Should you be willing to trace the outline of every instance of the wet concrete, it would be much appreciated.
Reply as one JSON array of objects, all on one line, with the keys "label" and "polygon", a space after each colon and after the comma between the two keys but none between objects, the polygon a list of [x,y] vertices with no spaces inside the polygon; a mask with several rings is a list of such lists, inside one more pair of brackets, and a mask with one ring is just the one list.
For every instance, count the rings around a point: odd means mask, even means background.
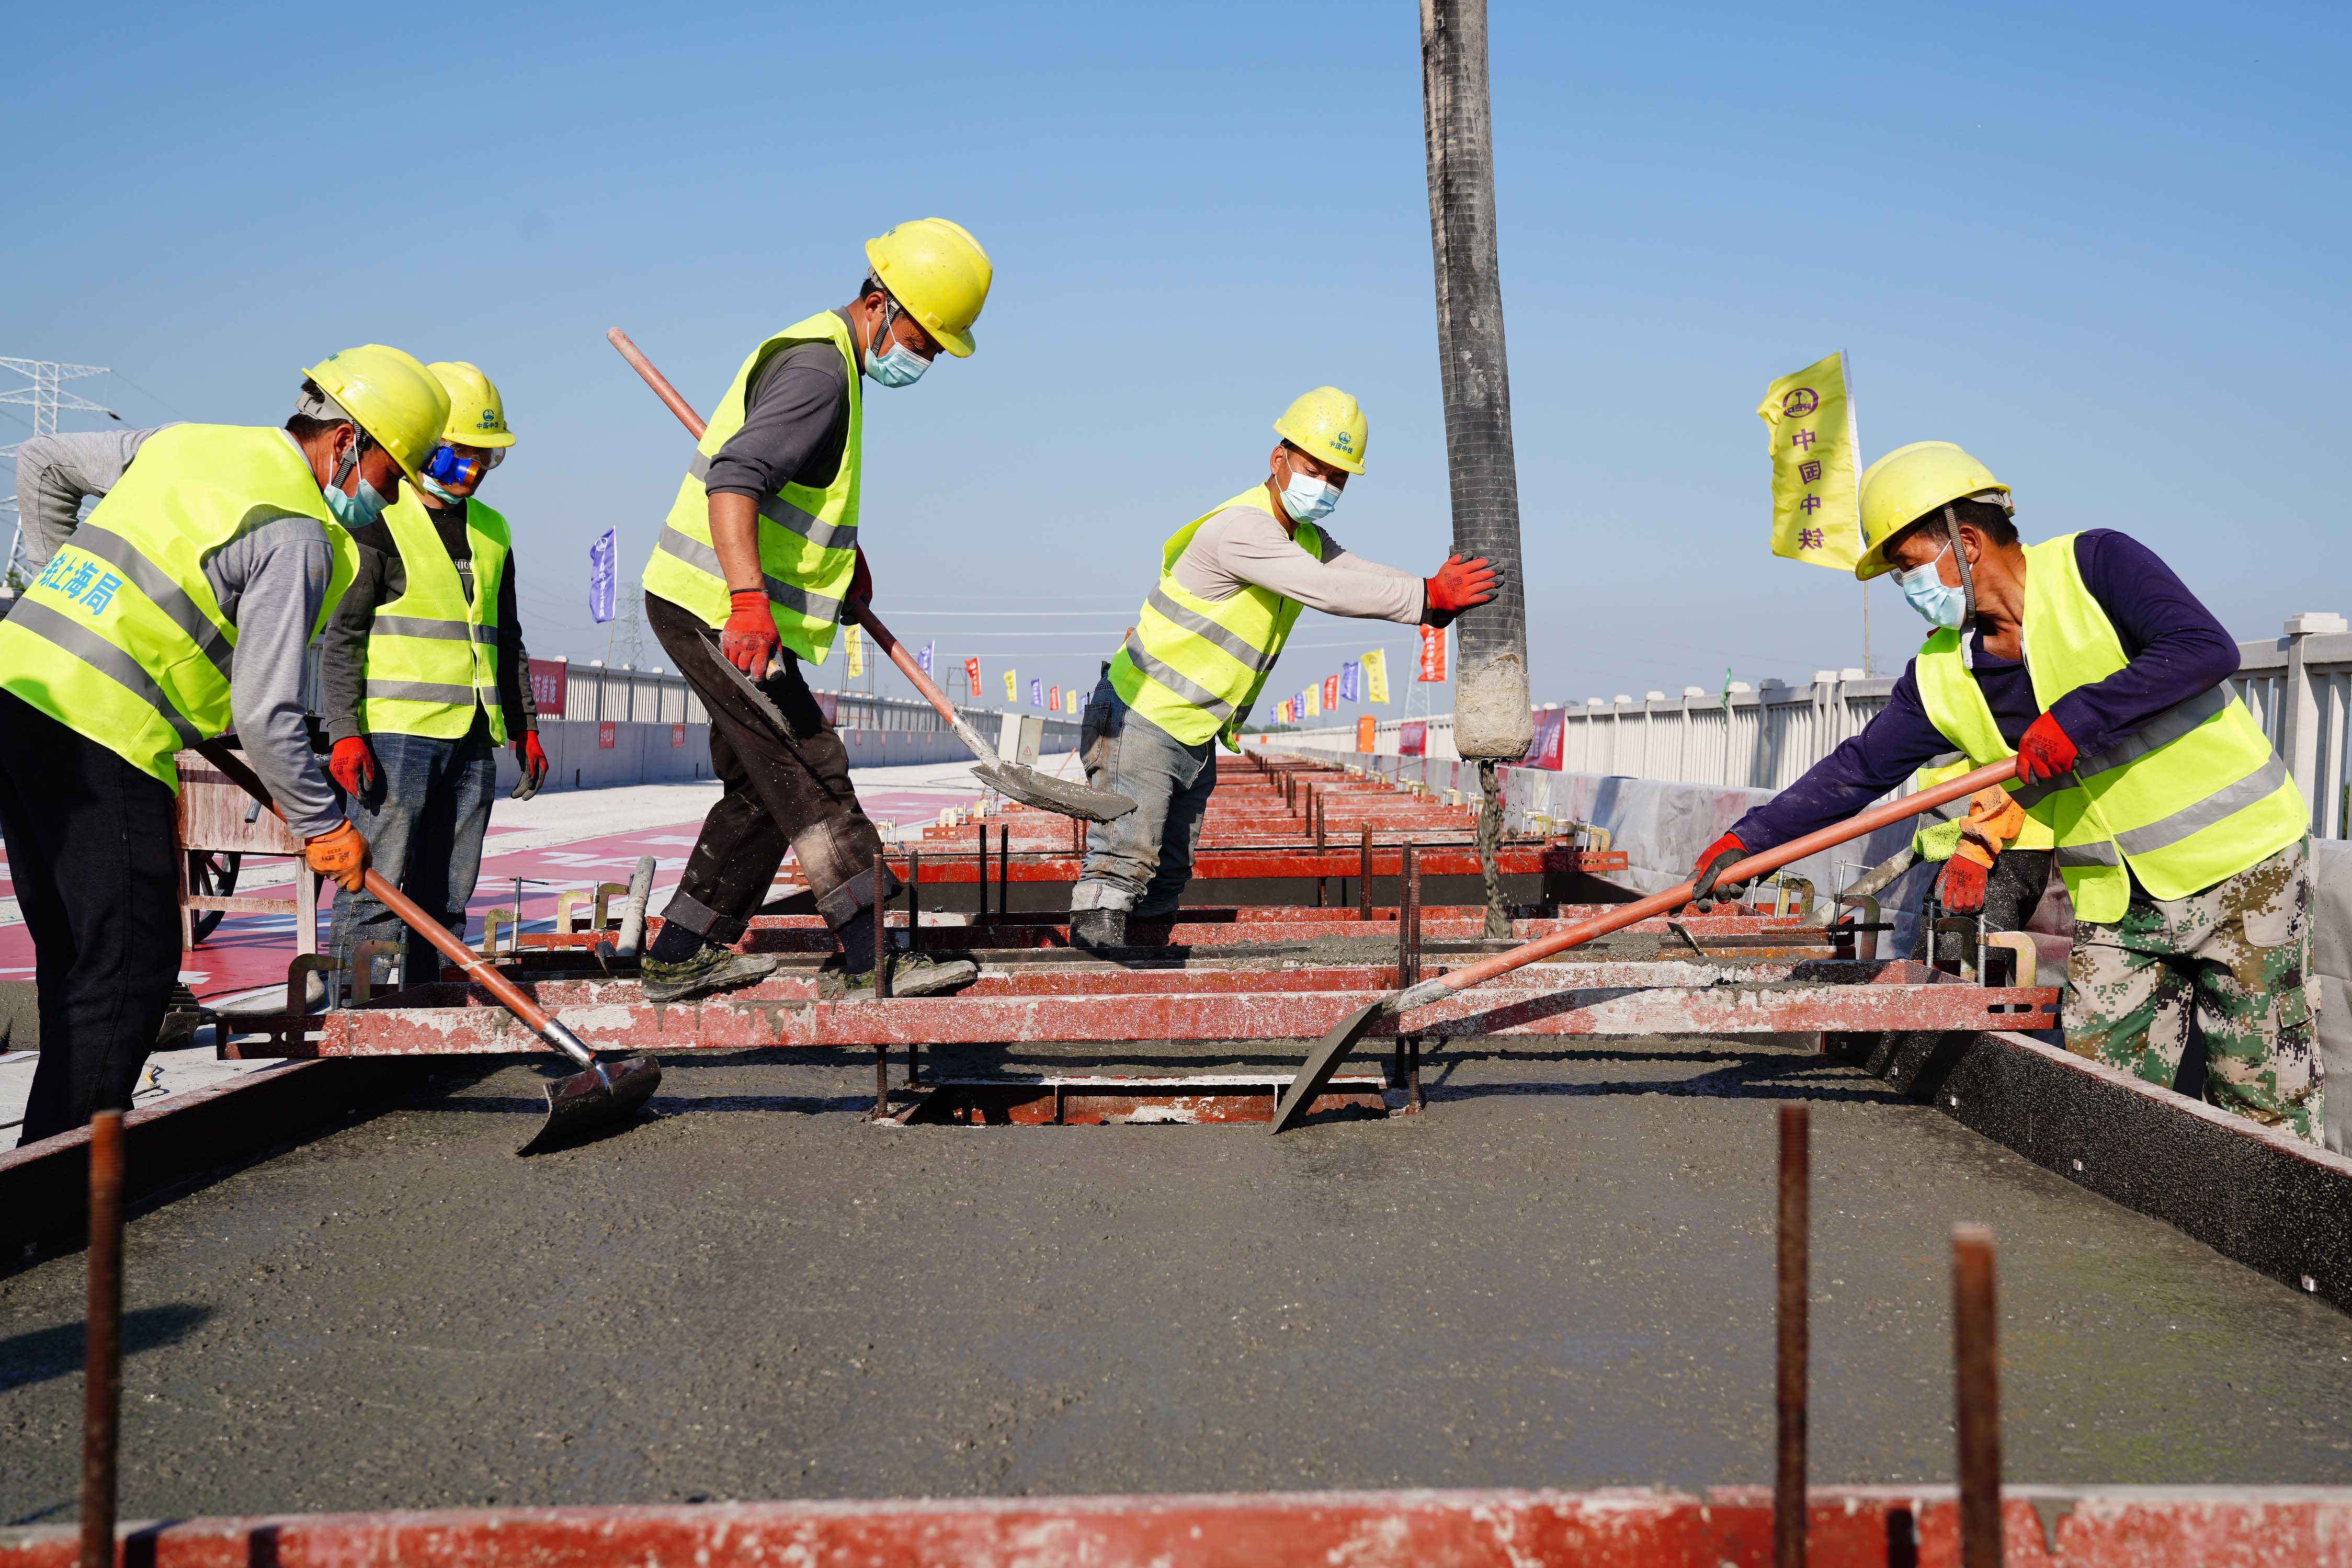
[{"label": "wet concrete", "polygon": [[[1756,1483],[1769,1479],[1773,1105],[1792,1094],[1815,1105],[1814,1478],[1828,1483],[1949,1478],[1947,1246],[1953,1220],[1989,1220],[1999,1237],[2009,1474],[2027,1482],[2342,1482],[2352,1479],[2352,1320],[2054,1177],[1849,1068],[1758,1043],[1636,1041],[1439,1058],[1427,1115],[1313,1127],[1276,1141],[1258,1128],[883,1129],[863,1123],[871,1059],[761,1055],[672,1063],[656,1121],[586,1148],[522,1162],[510,1153],[539,1115],[538,1073],[510,1067],[446,1085],[139,1215],[128,1242],[123,1507],[126,1516],[501,1503],[1351,1487]],[[81,1258],[24,1263],[0,1280],[0,1520],[57,1520],[74,1506]],[[1134,1049],[1129,1068],[1223,1065],[1211,1051]],[[1037,1048],[997,1066],[1076,1066]]]}]

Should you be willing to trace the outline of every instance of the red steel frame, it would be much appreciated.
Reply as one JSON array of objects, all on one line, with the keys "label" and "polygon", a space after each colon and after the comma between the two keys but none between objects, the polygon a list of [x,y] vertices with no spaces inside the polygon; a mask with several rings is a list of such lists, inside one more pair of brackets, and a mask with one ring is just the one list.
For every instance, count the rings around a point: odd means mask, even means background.
[{"label": "red steel frame", "polygon": [[[1360,1568],[1707,1568],[1772,1561],[1772,1503],[1766,1488],[1722,1488],[1708,1492],[1439,1490],[1013,1499],[720,1503],[195,1519],[122,1527],[122,1560],[163,1568],[601,1568],[666,1563],[731,1568],[1285,1568],[1348,1564]],[[2001,1500],[2002,1560],[2012,1568],[2352,1568],[2352,1489],[2336,1488],[2009,1488]],[[1805,1495],[1810,1561],[1817,1568],[1951,1568],[1958,1563],[1958,1505],[1950,1487],[1814,1489]],[[79,1558],[71,1525],[0,1532],[0,1568],[73,1568]]]}]

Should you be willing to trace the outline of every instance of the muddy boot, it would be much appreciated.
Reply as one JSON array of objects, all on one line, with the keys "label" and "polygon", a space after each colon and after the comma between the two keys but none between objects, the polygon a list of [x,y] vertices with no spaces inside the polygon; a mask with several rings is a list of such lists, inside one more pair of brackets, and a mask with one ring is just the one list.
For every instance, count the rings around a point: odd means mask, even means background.
[{"label": "muddy boot", "polygon": [[[891,995],[898,999],[945,994],[970,984],[978,978],[978,966],[971,961],[959,959],[943,962],[920,954],[895,954],[890,957]],[[873,970],[849,975],[835,957],[819,973],[819,996],[824,1000],[860,1003],[875,1000],[877,994]]]},{"label": "muddy boot", "polygon": [[671,1003],[693,999],[753,984],[772,973],[781,961],[777,956],[743,954],[707,942],[691,958],[672,963],[648,954],[640,964],[645,995],[648,1002]]},{"label": "muddy boot", "polygon": [[1127,911],[1122,910],[1097,908],[1074,912],[1069,924],[1071,944],[1076,949],[1091,952],[1120,949],[1126,945]]}]

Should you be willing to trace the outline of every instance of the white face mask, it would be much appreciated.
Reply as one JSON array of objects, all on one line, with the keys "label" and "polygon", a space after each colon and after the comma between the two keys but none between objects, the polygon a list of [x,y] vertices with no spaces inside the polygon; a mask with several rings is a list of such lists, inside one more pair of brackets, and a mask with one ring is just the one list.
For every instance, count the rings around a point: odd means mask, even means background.
[{"label": "white face mask", "polygon": [[1304,523],[1319,521],[1333,510],[1341,493],[1339,487],[1316,476],[1293,469],[1281,494],[1285,509],[1295,522]]}]

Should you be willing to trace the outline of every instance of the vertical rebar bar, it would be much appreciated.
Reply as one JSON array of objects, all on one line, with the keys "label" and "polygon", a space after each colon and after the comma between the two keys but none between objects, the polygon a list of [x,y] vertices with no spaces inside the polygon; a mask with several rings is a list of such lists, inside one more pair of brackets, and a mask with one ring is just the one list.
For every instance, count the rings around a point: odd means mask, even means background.
[{"label": "vertical rebar bar", "polygon": [[1805,1568],[1807,1558],[1807,1486],[1809,1336],[1810,1144],[1809,1106],[1795,1103],[1780,1109],[1776,1418],[1777,1431],[1774,1505],[1774,1568]]},{"label": "vertical rebar bar", "polygon": [[873,950],[875,987],[877,1000],[890,995],[887,884],[888,873],[885,855],[877,851],[873,857],[872,868],[875,900],[873,906]]},{"label": "vertical rebar bar", "polygon": [[123,1160],[121,1111],[110,1110],[98,1112],[90,1122],[89,1145],[88,1278],[83,1455],[79,1500],[80,1563],[84,1568],[110,1568],[114,1565],[120,1411]]},{"label": "vertical rebar bar", "polygon": [[1409,987],[1420,982],[1421,887],[1417,846],[1407,844],[1402,849],[1402,879],[1400,911],[1399,987]]},{"label": "vertical rebar bar", "polygon": [[1368,822],[1361,827],[1360,837],[1359,916],[1360,921],[1369,921],[1372,919],[1374,905],[1372,890],[1373,866],[1372,852],[1373,830]]},{"label": "vertical rebar bar", "polygon": [[983,818],[975,823],[978,838],[977,863],[978,874],[975,882],[975,923],[985,923],[989,914],[989,901],[988,897],[990,861],[986,824]]},{"label": "vertical rebar bar", "polygon": [[908,946],[910,954],[920,952],[920,913],[919,903],[920,863],[919,850],[909,849],[908,856],[908,872],[907,879],[909,936]]},{"label": "vertical rebar bar", "polygon": [[999,827],[999,918],[1009,923],[1010,907],[1010,830],[1009,826]]},{"label": "vertical rebar bar", "polygon": [[1961,1568],[2000,1568],[2003,1555],[1997,1323],[1993,1239],[1989,1227],[1959,1223],[1952,1231],[1956,1393]]}]

